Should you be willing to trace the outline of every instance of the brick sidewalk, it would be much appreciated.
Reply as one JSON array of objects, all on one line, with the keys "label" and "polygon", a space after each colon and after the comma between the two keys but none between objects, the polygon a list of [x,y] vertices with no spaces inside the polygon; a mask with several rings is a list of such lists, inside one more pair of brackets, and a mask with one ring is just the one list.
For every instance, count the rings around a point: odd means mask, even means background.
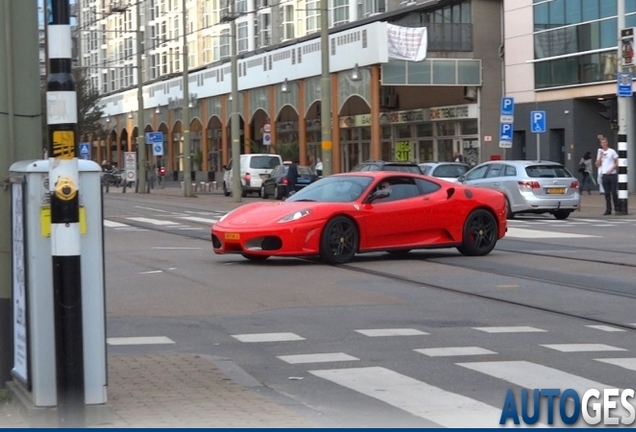
[{"label": "brick sidewalk", "polygon": [[[113,415],[112,422],[98,425],[108,427],[269,427],[283,428],[315,426],[293,411],[258,394],[258,390],[241,386],[222,372],[210,361],[200,356],[191,354],[169,354],[165,355],[111,355],[108,359],[108,404],[112,407]],[[29,422],[20,413],[16,403],[0,405],[0,427],[29,427]]]}]

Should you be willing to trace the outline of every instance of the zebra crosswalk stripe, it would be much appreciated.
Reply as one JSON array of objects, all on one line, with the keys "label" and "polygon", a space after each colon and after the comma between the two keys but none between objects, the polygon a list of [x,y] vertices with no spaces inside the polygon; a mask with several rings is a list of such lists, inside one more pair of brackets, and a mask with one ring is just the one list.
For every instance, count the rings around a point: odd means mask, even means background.
[{"label": "zebra crosswalk stripe", "polygon": [[178,219],[188,220],[189,221],[207,224],[214,224],[219,221],[217,220],[219,219],[211,219],[193,216],[181,216],[183,217],[178,217]]},{"label": "zebra crosswalk stripe", "polygon": [[140,217],[131,217],[126,219],[130,220],[160,226],[164,226],[179,225],[179,223],[174,222],[166,220],[160,220],[148,218]]},{"label": "zebra crosswalk stripe", "polygon": [[468,424],[472,427],[497,427],[501,414],[501,409],[492,406],[462,395],[450,392],[383,367],[364,367],[362,368],[351,368],[308,371],[313,375],[327,380],[381,401],[444,427],[464,427]]}]

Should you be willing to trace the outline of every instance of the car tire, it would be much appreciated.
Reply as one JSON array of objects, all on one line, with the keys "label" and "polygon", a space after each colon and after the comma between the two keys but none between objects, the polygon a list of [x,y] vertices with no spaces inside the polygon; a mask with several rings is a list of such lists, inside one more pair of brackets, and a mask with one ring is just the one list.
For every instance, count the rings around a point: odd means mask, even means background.
[{"label": "car tire", "polygon": [[247,197],[247,190],[244,188],[242,188],[242,191],[241,196],[243,197]]},{"label": "car tire", "polygon": [[322,231],[320,241],[320,258],[325,262],[332,265],[343,264],[348,262],[354,257],[358,250],[359,242],[359,233],[356,225],[350,218],[343,216],[336,216],[327,222]]},{"label": "car tire", "polygon": [[230,192],[227,188],[227,186],[225,182],[223,182],[223,192],[224,196],[228,197],[229,195],[230,197]]},{"label": "car tire", "polygon": [[478,209],[471,212],[464,223],[462,245],[457,248],[461,254],[468,256],[482,256],[486,255],[492,251],[496,244],[498,239],[498,225],[495,216],[489,211],[482,209]]},{"label": "car tire", "polygon": [[512,212],[510,202],[507,196],[505,197],[506,211],[506,218],[509,220],[511,220],[515,218],[515,214],[516,213]]},{"label": "car tire", "polygon": [[242,256],[247,259],[254,262],[260,262],[264,261],[270,257],[267,255],[259,255],[255,254],[243,253]]},{"label": "car tire", "polygon": [[275,186],[274,193],[274,198],[277,200],[281,200],[282,198],[280,191],[278,186]]},{"label": "car tire", "polygon": [[263,199],[268,199],[268,196],[265,190],[264,184],[263,186],[262,184],[260,191],[260,197]]},{"label": "car tire", "polygon": [[558,210],[553,213],[553,214],[556,219],[560,220],[564,220],[568,218],[571,212],[570,210]]}]

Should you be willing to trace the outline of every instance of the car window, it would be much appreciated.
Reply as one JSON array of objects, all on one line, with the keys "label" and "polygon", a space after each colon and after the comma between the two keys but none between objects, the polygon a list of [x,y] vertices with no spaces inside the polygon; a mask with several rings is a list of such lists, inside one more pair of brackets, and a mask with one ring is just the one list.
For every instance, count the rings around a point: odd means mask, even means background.
[{"label": "car window", "polygon": [[379,166],[377,165],[368,165],[367,168],[368,171],[379,171]]},{"label": "car window", "polygon": [[512,166],[508,165],[506,165],[505,168],[505,176],[511,176],[516,177],[517,175],[516,168]]},{"label": "car window", "polygon": [[457,178],[464,174],[468,171],[468,167],[463,165],[452,165],[441,165],[436,168],[433,172],[432,176],[443,178]]},{"label": "car window", "polygon": [[484,178],[486,172],[489,167],[489,165],[484,165],[475,168],[467,173],[466,176],[466,180],[476,180]]},{"label": "car window", "polygon": [[350,175],[345,176],[332,176],[323,178],[315,182],[304,188],[285,201],[305,201],[328,202],[350,202],[358,200],[371,183],[373,178],[369,176],[360,175],[356,176]]},{"label": "car window", "polygon": [[499,164],[492,164],[488,172],[486,177],[488,178],[492,178],[499,177],[502,175],[503,165]]},{"label": "car window", "polygon": [[389,177],[380,181],[377,187],[372,190],[374,191],[386,187],[388,187],[390,191],[390,195],[388,197],[375,200],[374,203],[384,203],[416,197],[420,195],[420,190],[417,185],[414,178],[406,177]]},{"label": "car window", "polygon": [[300,165],[296,167],[299,175],[314,175],[314,174],[311,168],[307,166]]},{"label": "car window", "polygon": [[532,178],[564,178],[573,177],[571,173],[562,165],[545,165],[535,165],[527,166],[525,170],[528,176]]},{"label": "car window", "polygon": [[441,188],[441,186],[433,182],[427,180],[419,179],[415,179],[415,181],[419,189],[419,194],[422,195],[426,195],[435,192]]},{"label": "car window", "polygon": [[270,175],[272,177],[277,177],[280,173],[280,165],[273,170],[272,171]]},{"label": "car window", "polygon": [[357,172],[364,171],[365,165],[357,165],[350,171],[353,172]]},{"label": "car window", "polygon": [[423,174],[427,175],[431,172],[432,168],[431,166],[420,166],[420,168]]},{"label": "car window", "polygon": [[280,165],[280,158],[273,156],[252,156],[250,159],[250,168],[255,169],[272,169],[279,165]]},{"label": "car window", "polygon": [[403,165],[384,165],[383,170],[384,171],[406,172],[418,174],[422,174],[420,169],[417,165],[413,166]]}]

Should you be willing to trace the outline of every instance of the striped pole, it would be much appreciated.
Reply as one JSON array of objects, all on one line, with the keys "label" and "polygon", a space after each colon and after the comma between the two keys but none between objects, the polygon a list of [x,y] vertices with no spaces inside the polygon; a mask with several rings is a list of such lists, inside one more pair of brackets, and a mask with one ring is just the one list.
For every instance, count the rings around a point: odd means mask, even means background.
[{"label": "striped pole", "polygon": [[618,154],[619,158],[618,169],[618,195],[620,207],[619,212],[625,215],[628,215],[628,180],[627,167],[628,163],[627,158],[627,134],[618,134]]},{"label": "striped pole", "polygon": [[85,427],[85,401],[81,294],[79,201],[78,182],[79,178],[76,139],[77,117],[77,99],[75,83],[72,73],[72,47],[69,0],[48,0],[51,8],[47,27],[49,69],[46,98],[49,151],[49,183],[51,214],[51,242],[53,273],[57,406],[59,427]]}]

